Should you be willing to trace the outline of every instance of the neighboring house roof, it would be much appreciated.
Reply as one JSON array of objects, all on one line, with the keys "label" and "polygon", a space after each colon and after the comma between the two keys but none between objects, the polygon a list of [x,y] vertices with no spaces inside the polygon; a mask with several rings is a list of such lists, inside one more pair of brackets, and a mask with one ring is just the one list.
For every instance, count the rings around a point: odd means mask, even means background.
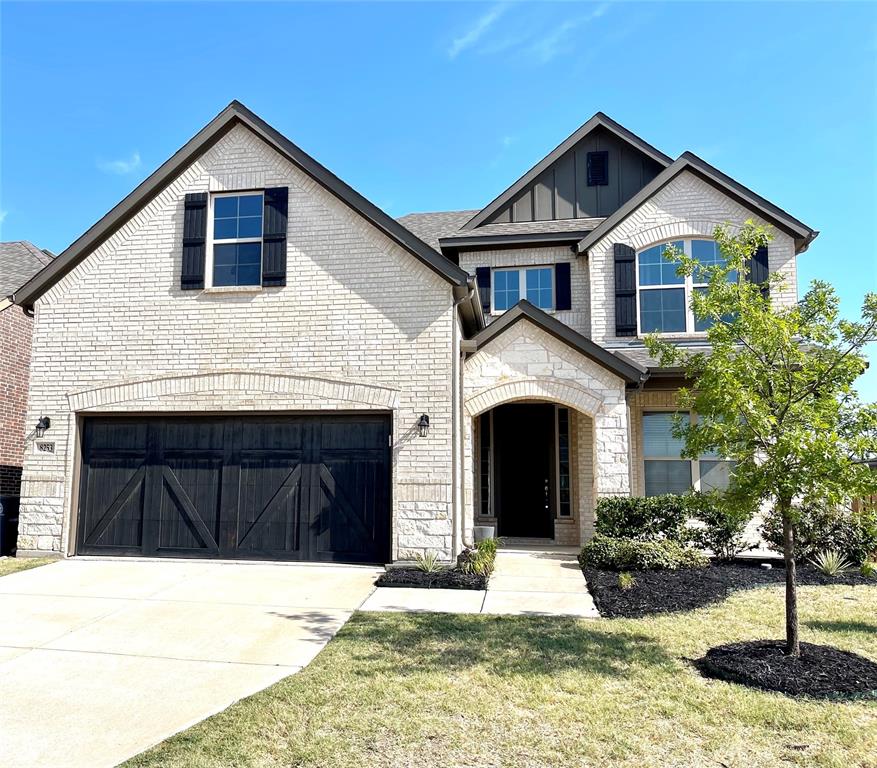
[{"label": "neighboring house roof", "polygon": [[527,320],[572,348],[632,384],[637,384],[648,378],[648,368],[623,354],[610,352],[526,300],[522,300],[474,336],[472,340],[479,349],[515,325],[518,321]]},{"label": "neighboring house roof", "polygon": [[469,277],[467,273],[431,247],[336,176],[238,101],[233,101],[177,152],[108,213],[49,264],[15,293],[15,303],[30,307],[33,302],[119,229],[183,170],[238,124],[244,125],[313,179],[428,267],[452,284],[466,287]]},{"label": "neighboring house roof", "polygon": [[43,251],[27,241],[0,242],[0,299],[10,296],[53,260],[53,255],[49,252]]},{"label": "neighboring house roof", "polygon": [[690,152],[684,152],[681,156],[616,211],[591,231],[577,246],[578,252],[584,253],[607,235],[634,212],[684,171],[689,171],[749,209],[759,214],[795,239],[797,253],[802,253],[819,233]]},{"label": "neighboring house roof", "polygon": [[536,180],[539,176],[590,133],[600,126],[634,147],[663,167],[669,166],[673,159],[657,149],[601,112],[597,113],[516,181],[467,222],[463,228],[470,229],[480,226],[505,205],[511,202],[523,190]]}]

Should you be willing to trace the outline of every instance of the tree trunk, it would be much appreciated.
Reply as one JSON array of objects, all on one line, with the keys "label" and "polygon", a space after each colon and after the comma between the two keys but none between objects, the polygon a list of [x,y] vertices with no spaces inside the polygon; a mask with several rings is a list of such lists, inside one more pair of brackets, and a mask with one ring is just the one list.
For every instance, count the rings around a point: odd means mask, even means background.
[{"label": "tree trunk", "polygon": [[791,500],[784,499],[779,502],[783,525],[784,557],[786,576],[786,593],[785,598],[786,620],[786,655],[799,656],[800,652],[796,581],[796,569],[794,555],[794,534],[793,521],[791,515]]}]

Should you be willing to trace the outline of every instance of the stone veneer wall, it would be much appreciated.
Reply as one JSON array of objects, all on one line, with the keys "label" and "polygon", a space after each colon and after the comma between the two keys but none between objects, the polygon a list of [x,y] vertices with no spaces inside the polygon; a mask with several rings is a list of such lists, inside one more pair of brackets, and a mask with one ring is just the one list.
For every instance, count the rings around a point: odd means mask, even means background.
[{"label": "stone veneer wall", "polygon": [[466,360],[464,389],[466,413],[464,435],[465,441],[466,492],[464,505],[468,532],[474,522],[477,497],[477,474],[474,417],[500,404],[518,401],[549,401],[564,405],[576,411],[575,459],[577,531],[563,531],[562,538],[574,544],[593,532],[593,508],[596,498],[607,495],[628,495],[630,487],[627,405],[623,380],[561,342],[526,320],[521,320]]},{"label": "stone veneer wall", "polygon": [[[571,302],[571,310],[552,312],[554,317],[588,338],[591,332],[589,271],[586,259],[574,255],[569,247],[564,246],[460,252],[459,265],[474,277],[478,267],[486,267],[544,266],[564,262],[570,263]],[[488,323],[500,315],[490,315],[485,318]]]},{"label": "stone veneer wall", "polygon": [[[684,172],[593,246],[589,253],[591,296],[591,338],[600,344],[632,341],[629,337],[615,337],[614,267],[613,242],[628,243],[638,251],[652,245],[684,237],[702,237],[711,239],[716,225],[727,223],[739,228],[747,219],[765,222],[710,185],[688,172]],[[774,237],[769,246],[769,267],[771,272],[779,272],[785,277],[785,289],[772,295],[778,304],[791,305],[797,301],[796,262],[793,239],[774,228]]]},{"label": "stone veneer wall", "polygon": [[[54,454],[28,451],[25,461],[19,546],[24,551],[70,551],[78,416],[92,412],[371,410],[393,411],[393,558],[408,558],[429,548],[448,559],[453,550],[452,389],[455,311],[449,285],[239,124],[183,172],[116,233],[37,302],[27,424],[46,414],[53,422],[44,439],[55,444]],[[179,287],[184,193],[263,188],[289,186],[288,286],[252,292],[181,291]],[[432,426],[428,438],[415,437],[419,414],[429,413]]]}]

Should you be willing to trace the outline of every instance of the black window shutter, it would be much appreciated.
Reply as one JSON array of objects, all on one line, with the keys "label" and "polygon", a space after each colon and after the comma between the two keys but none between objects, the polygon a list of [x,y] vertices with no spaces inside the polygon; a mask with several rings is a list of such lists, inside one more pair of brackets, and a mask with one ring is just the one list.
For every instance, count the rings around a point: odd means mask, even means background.
[{"label": "black window shutter", "polygon": [[767,296],[768,288],[767,284],[769,272],[768,249],[766,246],[760,246],[754,253],[751,259],[748,260],[749,274],[749,279],[751,282],[762,286],[762,293]]},{"label": "black window shutter", "polygon": [[570,263],[566,262],[562,262],[555,265],[555,310],[571,310],[571,291],[570,268]]},{"label": "black window shutter", "polygon": [[204,280],[206,245],[207,209],[208,193],[204,193],[190,193],[185,196],[183,228],[182,259],[180,286],[182,290],[204,289]]},{"label": "black window shutter", "polygon": [[285,286],[287,269],[287,232],[288,210],[288,187],[268,188],[264,192],[262,267],[262,286]]},{"label": "black window shutter", "polygon": [[489,267],[476,267],[476,277],[483,310],[485,316],[489,315],[491,308],[491,271]]},{"label": "black window shutter", "polygon": [[614,257],[615,283],[615,330],[616,336],[635,336],[637,329],[636,306],[636,253],[634,249],[626,244],[616,243],[613,245]]},{"label": "black window shutter", "polygon": [[587,186],[597,186],[608,185],[608,151],[593,151],[587,153]]}]

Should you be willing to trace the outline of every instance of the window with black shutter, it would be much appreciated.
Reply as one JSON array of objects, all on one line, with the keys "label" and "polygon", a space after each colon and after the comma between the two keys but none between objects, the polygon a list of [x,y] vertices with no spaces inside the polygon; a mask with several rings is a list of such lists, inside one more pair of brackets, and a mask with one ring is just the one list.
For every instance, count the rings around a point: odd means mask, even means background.
[{"label": "window with black shutter", "polygon": [[608,185],[608,151],[595,151],[587,153],[587,186],[597,186]]}]

